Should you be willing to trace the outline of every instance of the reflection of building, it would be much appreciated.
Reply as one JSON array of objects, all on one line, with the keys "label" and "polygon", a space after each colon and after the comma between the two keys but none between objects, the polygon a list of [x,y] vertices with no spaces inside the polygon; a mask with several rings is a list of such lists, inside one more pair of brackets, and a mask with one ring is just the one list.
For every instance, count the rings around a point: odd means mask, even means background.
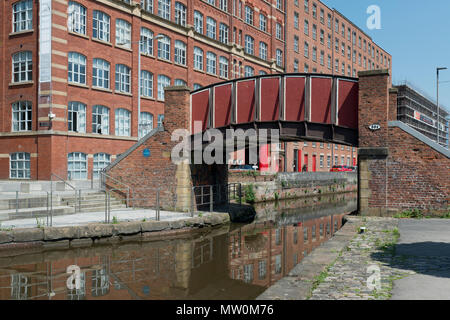
[{"label": "reflection of building", "polygon": [[436,102],[432,99],[427,97],[414,88],[411,84],[405,83],[394,87],[398,89],[397,108],[397,119],[401,121],[433,140],[437,142],[437,129],[439,125],[439,143],[448,149],[449,145],[449,122],[448,120],[449,114],[441,105],[439,109],[439,123],[437,120],[438,111]]}]

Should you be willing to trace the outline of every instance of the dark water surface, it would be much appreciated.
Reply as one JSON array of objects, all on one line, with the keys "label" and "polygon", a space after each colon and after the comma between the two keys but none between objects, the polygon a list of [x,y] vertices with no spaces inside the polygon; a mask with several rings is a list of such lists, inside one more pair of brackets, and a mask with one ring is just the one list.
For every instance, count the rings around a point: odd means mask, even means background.
[{"label": "dark water surface", "polygon": [[[68,300],[95,299],[254,299],[268,287],[284,276],[299,262],[316,247],[325,242],[342,226],[343,217],[356,210],[356,194],[349,194],[340,196],[312,198],[257,205],[257,219],[251,224],[234,224],[213,229],[206,229],[165,239],[98,245],[88,248],[41,252],[30,254],[8,256],[3,252],[0,258],[0,299],[61,299]],[[79,267],[79,289],[68,289],[67,282],[70,275],[67,271],[68,266]]]}]

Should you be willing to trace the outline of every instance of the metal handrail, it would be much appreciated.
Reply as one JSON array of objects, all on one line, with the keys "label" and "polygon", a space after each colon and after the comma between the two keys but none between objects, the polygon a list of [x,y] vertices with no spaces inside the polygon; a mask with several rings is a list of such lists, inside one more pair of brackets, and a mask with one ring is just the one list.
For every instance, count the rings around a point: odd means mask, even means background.
[{"label": "metal handrail", "polygon": [[[103,170],[99,172],[100,176],[101,186],[106,192],[106,179],[104,178],[108,178],[112,180],[112,181],[122,185],[123,186],[127,189],[127,198],[126,202],[127,208],[129,205],[129,199],[131,194],[130,193],[131,187],[128,185],[108,175],[107,175]],[[119,190],[118,188],[117,190]]]},{"label": "metal handrail", "polygon": [[[65,183],[64,184],[68,186],[73,190],[74,190],[75,196],[75,213],[77,212],[77,208],[76,204],[78,201],[77,189],[72,185],[65,180],[59,176],[53,173],[51,173],[51,178],[50,180],[51,184],[51,188],[50,193],[51,191],[51,196],[53,199],[53,177],[55,177],[61,181]],[[79,209],[81,209],[80,207]],[[53,211],[53,208],[52,209]]]}]

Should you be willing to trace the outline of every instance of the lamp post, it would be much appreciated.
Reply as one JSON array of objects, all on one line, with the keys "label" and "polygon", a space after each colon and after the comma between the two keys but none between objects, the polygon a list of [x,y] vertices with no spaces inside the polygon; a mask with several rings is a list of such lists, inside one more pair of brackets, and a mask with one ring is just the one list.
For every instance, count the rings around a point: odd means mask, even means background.
[{"label": "lamp post", "polygon": [[439,112],[440,114],[439,105],[439,71],[443,70],[447,70],[447,67],[438,67],[437,69],[436,67],[437,73],[437,142],[440,146],[439,137],[440,124],[439,117]]},{"label": "lamp post", "polygon": [[[139,135],[140,133],[141,121],[141,91],[140,93],[141,85],[141,54],[140,50],[141,44],[145,43],[145,41],[141,40],[137,40],[139,41],[127,41],[119,43],[116,44],[119,45],[125,45],[129,43],[131,44],[133,43],[137,43],[139,44],[138,51],[138,140],[140,139]],[[161,35],[157,35],[159,36],[154,37],[154,40],[158,40],[163,38],[165,36]]]}]

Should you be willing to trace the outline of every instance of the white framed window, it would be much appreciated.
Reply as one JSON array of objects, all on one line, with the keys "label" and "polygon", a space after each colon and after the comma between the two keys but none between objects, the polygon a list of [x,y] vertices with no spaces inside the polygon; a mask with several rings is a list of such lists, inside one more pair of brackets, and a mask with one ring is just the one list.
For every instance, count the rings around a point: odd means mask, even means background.
[{"label": "white framed window", "polygon": [[254,20],[253,17],[254,16],[253,13],[254,13],[252,8],[248,6],[245,6],[245,22],[251,25],[253,25]]},{"label": "white framed window", "polygon": [[249,77],[254,76],[254,68],[249,66],[245,66],[244,71],[244,75],[245,77]]},{"label": "white framed window", "polygon": [[223,43],[228,44],[229,38],[229,29],[227,25],[223,23],[220,23],[219,28],[219,41]]},{"label": "white framed window", "polygon": [[206,2],[214,6],[216,5],[216,1],[215,3],[216,0],[206,0]]},{"label": "white framed window", "polygon": [[95,105],[94,107],[93,105],[92,118],[92,131],[93,133],[102,134],[109,134],[109,108],[106,107],[101,105]]},{"label": "white framed window", "polygon": [[299,16],[298,12],[294,12],[294,28],[299,29]]},{"label": "white framed window", "polygon": [[110,42],[110,16],[100,11],[94,10],[93,13],[93,38],[101,40],[106,42]]},{"label": "white framed window", "polygon": [[95,153],[93,157],[93,178],[95,179],[99,178],[99,173],[100,175],[101,170],[108,166],[111,162],[111,157],[109,154],[103,153]]},{"label": "white framed window", "polygon": [[69,52],[68,59],[68,82],[82,84],[86,84],[86,57],[83,55],[79,53],[75,52]]},{"label": "white framed window", "polygon": [[150,72],[145,70],[141,70],[141,74],[140,95],[146,97],[153,97],[153,74]]},{"label": "white framed window", "polygon": [[317,60],[317,48],[315,47],[313,47],[312,52],[312,59],[315,63]]},{"label": "white framed window", "polygon": [[276,0],[276,5],[277,9],[282,10],[283,10],[282,1],[283,0]]},{"label": "white framed window", "polygon": [[294,67],[293,65],[294,72],[298,72],[299,70],[299,63],[298,59],[294,59]]},{"label": "white framed window", "polygon": [[268,48],[267,44],[263,42],[260,42],[259,47],[259,55],[261,59],[266,60],[267,60],[267,56]]},{"label": "white framed window", "polygon": [[141,8],[146,11],[149,12],[153,13],[153,0],[141,0]]},{"label": "white framed window", "polygon": [[267,32],[267,18],[264,14],[260,14],[260,30],[266,32]]},{"label": "white framed window", "polygon": [[227,12],[228,10],[228,0],[219,0],[219,8],[222,10]]},{"label": "white framed window", "polygon": [[32,131],[32,103],[29,101],[19,101],[12,104],[12,131],[16,132],[21,131]]},{"label": "white framed window", "polygon": [[68,103],[68,130],[72,132],[76,132],[85,133],[86,131],[86,105],[80,102],[72,101]]},{"label": "white framed window", "polygon": [[170,38],[165,35],[160,35],[163,36],[159,39],[158,40],[158,57],[165,60],[170,60],[170,50],[171,42]]},{"label": "white framed window", "polygon": [[140,53],[142,54],[149,55],[153,56],[153,33],[150,29],[143,27],[141,27],[140,42]]},{"label": "white framed window", "polygon": [[283,54],[281,50],[279,49],[277,49],[276,52],[276,62],[278,66],[282,67],[283,65]]},{"label": "white framed window", "polygon": [[32,51],[22,51],[15,53],[12,57],[12,82],[16,83],[32,81],[32,71],[33,67],[32,56]]},{"label": "white framed window", "polygon": [[248,265],[244,265],[244,279],[243,279],[245,283],[252,283],[253,281],[253,264],[246,264]]},{"label": "white framed window", "polygon": [[276,24],[276,38],[280,40],[282,40],[283,36],[282,35],[282,28],[281,24],[277,23]]},{"label": "white framed window", "polygon": [[201,34],[203,34],[203,14],[198,11],[194,11],[194,27],[195,31]]},{"label": "white framed window", "polygon": [[110,63],[105,60],[97,58],[93,59],[93,71],[92,86],[102,88],[109,89],[110,81]]},{"label": "white framed window", "polygon": [[139,138],[141,138],[148,134],[152,129],[153,131],[153,114],[152,114],[148,112],[141,112],[140,117],[139,136]]},{"label": "white framed window", "polygon": [[299,40],[298,36],[294,36],[294,51],[298,53],[299,51]]},{"label": "white framed window", "polygon": [[128,66],[121,64],[116,64],[115,71],[115,90],[121,92],[130,93],[131,82],[131,70]]},{"label": "white framed window", "polygon": [[254,53],[254,41],[253,37],[249,36],[250,35],[245,35],[245,53],[253,55]]},{"label": "white framed window", "polygon": [[32,27],[33,11],[32,13],[33,7],[32,0],[25,0],[14,3],[12,7],[13,32],[20,32],[28,30],[32,30],[33,26]]},{"label": "white framed window", "polygon": [[85,153],[79,152],[73,152],[68,154],[68,180],[82,180],[87,179],[87,156]]},{"label": "white framed window", "polygon": [[124,20],[120,19],[116,19],[116,45],[119,45],[127,48],[131,48],[131,24]]},{"label": "white framed window", "polygon": [[216,20],[210,17],[207,17],[206,24],[206,35],[211,38],[214,39],[216,39],[216,24],[217,26]]},{"label": "white framed window", "polygon": [[69,1],[68,12],[68,31],[73,32],[85,35],[86,33],[86,8],[78,3],[77,2]]},{"label": "white framed window", "polygon": [[179,40],[176,40],[174,46],[174,62],[181,65],[186,65],[186,44],[183,42]]},{"label": "white framed window", "polygon": [[164,88],[168,86],[170,86],[171,80],[170,78],[165,75],[158,75],[158,99],[164,101]]},{"label": "white framed window", "polygon": [[194,83],[193,87],[195,91],[196,90],[197,90],[202,88],[202,85],[197,83]]},{"label": "white framed window", "polygon": [[309,35],[309,24],[308,20],[305,20],[304,23],[304,33],[305,35]]},{"label": "white framed window", "polygon": [[186,86],[187,84],[185,80],[181,79],[175,79],[174,82],[174,86]]},{"label": "white framed window", "polygon": [[162,127],[163,125],[164,120],[164,116],[163,114],[159,114],[158,116],[157,125],[158,127]]},{"label": "white framed window", "polygon": [[17,152],[15,153],[11,153],[10,156],[10,179],[30,179],[30,153],[24,152]]},{"label": "white framed window", "polygon": [[158,16],[159,16],[165,19],[170,20],[171,18],[171,0],[158,0]]},{"label": "white framed window", "polygon": [[203,70],[203,51],[202,49],[198,47],[194,47],[194,69],[201,70]]},{"label": "white framed window", "polygon": [[130,136],[131,111],[121,108],[115,110],[115,135],[118,136]]},{"label": "white framed window", "polygon": [[304,55],[307,59],[309,56],[309,45],[306,41],[304,45]]},{"label": "white framed window", "polygon": [[222,56],[219,59],[219,73],[220,77],[224,78],[228,78],[228,66],[229,64],[228,59]]},{"label": "white framed window", "polygon": [[186,24],[186,10],[187,12],[186,6],[179,2],[175,2],[175,23],[180,24],[178,25],[185,26]]},{"label": "white framed window", "polygon": [[216,54],[215,54],[211,52],[207,52],[207,56],[206,54],[207,59],[206,72],[212,74],[216,74]]}]

